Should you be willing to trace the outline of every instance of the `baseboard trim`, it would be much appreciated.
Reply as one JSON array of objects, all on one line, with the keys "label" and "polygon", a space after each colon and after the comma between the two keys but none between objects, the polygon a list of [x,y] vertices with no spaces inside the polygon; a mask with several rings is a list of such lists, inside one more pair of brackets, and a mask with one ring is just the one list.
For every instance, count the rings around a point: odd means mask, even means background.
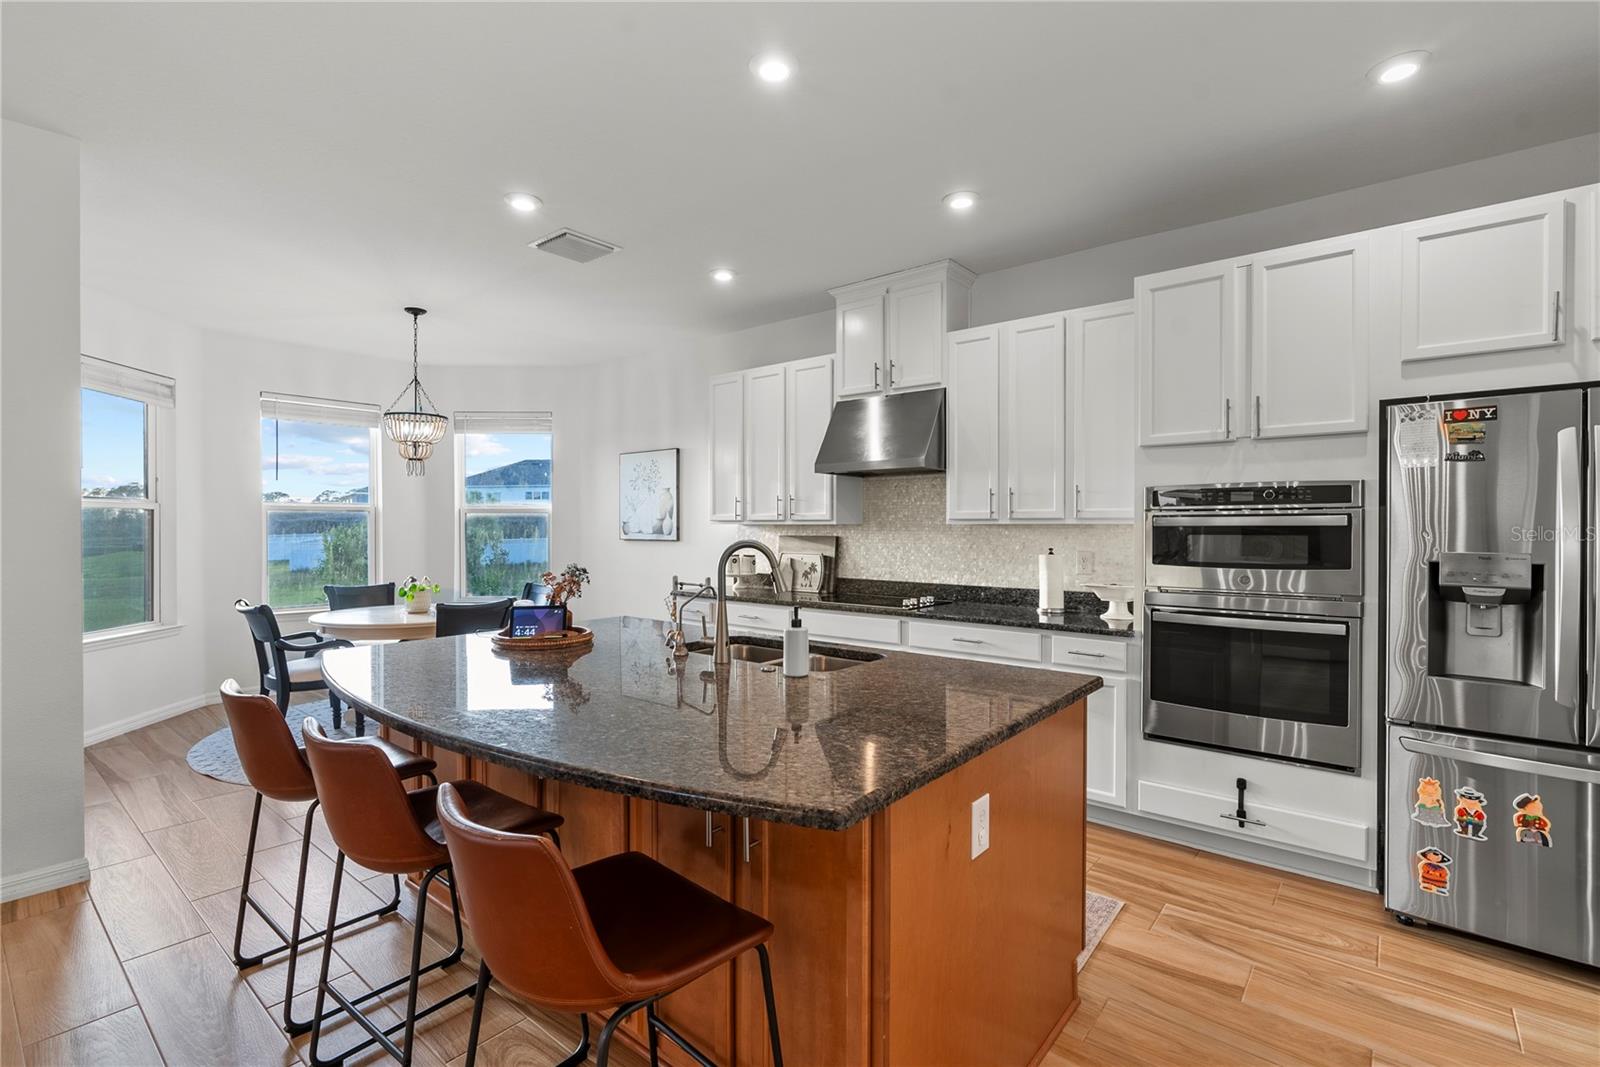
[{"label": "baseboard trim", "polygon": [[203,694],[148,711],[134,715],[94,729],[85,731],[84,738],[85,747],[107,740],[131,731],[216,702],[216,694]]},{"label": "baseboard trim", "polygon": [[0,902],[8,902],[87,881],[90,877],[90,869],[86,856],[0,879]]}]

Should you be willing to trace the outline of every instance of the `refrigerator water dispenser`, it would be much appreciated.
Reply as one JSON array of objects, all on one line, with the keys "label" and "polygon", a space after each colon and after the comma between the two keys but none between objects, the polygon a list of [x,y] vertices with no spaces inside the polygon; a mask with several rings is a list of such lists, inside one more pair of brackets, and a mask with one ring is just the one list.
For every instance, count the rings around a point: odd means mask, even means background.
[{"label": "refrigerator water dispenser", "polygon": [[1544,571],[1528,554],[1443,552],[1433,567],[1434,612],[1429,647],[1434,654],[1431,674],[1536,685],[1535,659],[1527,654],[1529,641],[1535,638],[1540,602],[1538,585]]}]

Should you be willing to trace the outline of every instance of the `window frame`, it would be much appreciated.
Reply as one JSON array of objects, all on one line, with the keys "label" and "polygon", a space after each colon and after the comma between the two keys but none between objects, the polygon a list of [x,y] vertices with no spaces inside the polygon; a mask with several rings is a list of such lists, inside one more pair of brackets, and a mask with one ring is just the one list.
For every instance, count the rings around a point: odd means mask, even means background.
[{"label": "window frame", "polygon": [[[458,412],[452,416],[452,436],[454,476],[452,490],[456,504],[455,535],[455,586],[462,596],[470,595],[466,562],[466,527],[468,519],[474,516],[508,516],[544,515],[548,556],[547,567],[554,565],[554,505],[557,492],[556,436],[551,413],[546,411],[509,412]],[[462,440],[465,436],[483,434],[547,434],[550,439],[550,500],[521,503],[468,504],[466,491],[465,452]]]},{"label": "window frame", "polygon": [[[140,403],[144,408],[144,497],[84,497],[81,476],[83,427],[80,420],[80,516],[85,508],[140,510],[149,514],[151,618],[135,623],[82,632],[81,639],[85,650],[115,646],[167,635],[181,629],[176,617],[177,595],[175,476],[176,461],[175,432],[176,381],[169,377],[84,354],[80,355],[80,406],[82,391],[88,390]],[[80,586],[82,581],[82,547],[80,539]]]},{"label": "window frame", "polygon": [[[368,572],[364,584],[372,584],[381,572],[381,540],[379,534],[382,436],[375,406],[353,402],[270,393],[262,393],[257,427],[259,436],[260,424],[269,419],[280,421],[313,421],[367,431],[369,446],[368,500],[365,504],[322,502],[270,502],[265,499],[264,466],[257,465],[260,482],[257,491],[261,509],[260,538],[260,603],[271,605],[277,616],[307,615],[327,609],[327,603],[277,606],[270,600],[270,565],[268,543],[271,514],[280,513],[365,512],[368,525]],[[351,417],[347,423],[330,414],[310,414],[303,418],[293,417],[296,408],[304,412],[345,412]],[[281,409],[290,408],[287,416]],[[275,412],[268,414],[269,404]]]}]

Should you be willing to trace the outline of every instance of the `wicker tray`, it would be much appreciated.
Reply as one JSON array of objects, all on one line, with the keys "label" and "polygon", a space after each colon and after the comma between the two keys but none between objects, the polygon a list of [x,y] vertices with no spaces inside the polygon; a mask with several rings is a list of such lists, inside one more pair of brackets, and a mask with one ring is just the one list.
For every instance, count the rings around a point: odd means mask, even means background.
[{"label": "wicker tray", "polygon": [[524,637],[512,637],[502,631],[491,635],[492,642],[497,648],[514,651],[574,651],[591,647],[594,639],[592,630],[582,627],[572,627],[558,633]]}]

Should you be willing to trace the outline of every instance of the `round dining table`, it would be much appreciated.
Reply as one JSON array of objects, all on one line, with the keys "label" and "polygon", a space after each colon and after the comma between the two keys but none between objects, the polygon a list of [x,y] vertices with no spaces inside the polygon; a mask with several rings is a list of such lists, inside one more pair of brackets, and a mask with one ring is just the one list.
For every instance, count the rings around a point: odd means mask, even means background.
[{"label": "round dining table", "polygon": [[320,611],[311,615],[307,621],[325,636],[356,641],[427,639],[435,636],[435,616],[432,610],[425,612],[410,612],[404,604],[394,604]]}]

